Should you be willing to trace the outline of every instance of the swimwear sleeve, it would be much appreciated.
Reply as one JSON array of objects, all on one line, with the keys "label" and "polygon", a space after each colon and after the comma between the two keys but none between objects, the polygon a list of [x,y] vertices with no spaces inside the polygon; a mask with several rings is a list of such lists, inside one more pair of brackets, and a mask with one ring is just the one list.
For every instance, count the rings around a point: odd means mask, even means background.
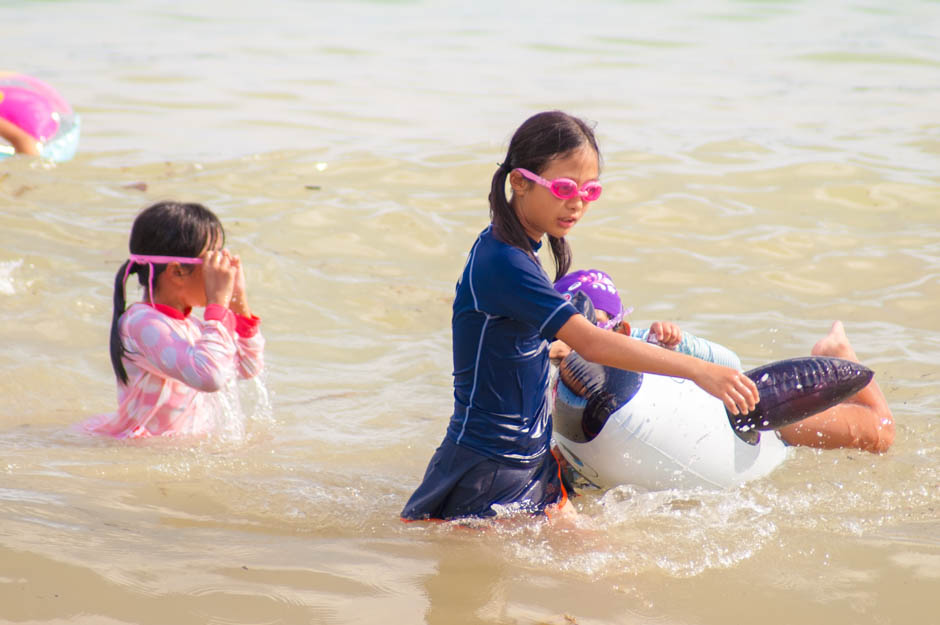
[{"label": "swimwear sleeve", "polygon": [[202,323],[191,321],[199,330],[199,336],[191,340],[168,318],[158,312],[142,308],[136,311],[129,311],[122,325],[122,337],[130,359],[138,366],[161,376],[175,379],[195,389],[206,392],[213,392],[222,388],[227,381],[235,378],[236,345],[232,334],[221,320],[208,320]]},{"label": "swimwear sleeve", "polygon": [[222,323],[229,332],[236,335],[236,367],[240,378],[248,379],[257,375],[263,369],[263,355],[264,339],[259,332],[260,318],[254,315],[246,316],[237,314],[229,309],[211,303],[206,309],[204,316],[207,321],[216,320]]},{"label": "swimwear sleeve", "polygon": [[476,309],[491,315],[507,317],[526,323],[536,328],[540,335],[547,340],[552,340],[557,332],[573,315],[578,314],[577,309],[555,290],[544,271],[534,260],[520,250],[513,248],[509,252],[482,259],[471,268],[470,281]]},{"label": "swimwear sleeve", "polygon": [[264,367],[263,352],[265,341],[259,330],[260,320],[257,316],[248,317],[236,314],[236,332],[237,336],[236,343],[239,377],[243,379],[251,378],[259,374]]}]

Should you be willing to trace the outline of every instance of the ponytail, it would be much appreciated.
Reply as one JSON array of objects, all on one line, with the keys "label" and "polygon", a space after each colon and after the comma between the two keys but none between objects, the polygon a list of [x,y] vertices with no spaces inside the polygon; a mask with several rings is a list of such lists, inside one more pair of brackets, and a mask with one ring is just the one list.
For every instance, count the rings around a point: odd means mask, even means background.
[{"label": "ponytail", "polygon": [[128,377],[122,361],[125,351],[120,335],[119,326],[119,321],[126,308],[125,289],[125,274],[131,261],[127,260],[121,265],[115,277],[113,301],[113,310],[110,334],[110,356],[113,370],[120,383],[126,385]]},{"label": "ponytail", "polygon": [[508,244],[521,249],[537,260],[534,254],[530,240],[506,195],[505,189],[507,177],[511,170],[506,160],[496,171],[493,175],[489,197],[490,209],[490,218],[497,238]]},{"label": "ponytail", "polygon": [[549,242],[555,263],[556,271],[556,275],[553,281],[557,281],[565,275],[570,268],[572,260],[571,248],[564,236],[560,238],[548,235]]},{"label": "ponytail", "polygon": [[[493,176],[489,198],[490,208],[490,218],[493,224],[495,235],[503,242],[523,250],[538,263],[538,258],[533,250],[531,240],[522,225],[515,210],[507,198],[505,190],[507,175],[513,170],[503,163],[497,170]],[[571,261],[570,247],[564,238],[557,238],[549,235],[550,247],[555,261],[556,273],[555,282],[566,274],[570,267]]]}]

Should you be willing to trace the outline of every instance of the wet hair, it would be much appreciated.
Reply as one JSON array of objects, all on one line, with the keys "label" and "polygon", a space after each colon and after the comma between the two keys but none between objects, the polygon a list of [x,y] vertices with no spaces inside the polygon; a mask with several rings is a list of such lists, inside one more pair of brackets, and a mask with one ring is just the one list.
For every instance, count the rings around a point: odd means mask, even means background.
[{"label": "wet hair", "polygon": [[[522,167],[540,175],[552,160],[565,158],[577,150],[586,146],[594,150],[600,165],[600,154],[592,127],[585,121],[560,111],[549,111],[536,114],[525,121],[516,131],[512,137],[504,160],[493,176],[489,198],[491,219],[495,235],[504,242],[526,251],[538,262],[528,236],[506,194],[506,180],[511,170]],[[570,247],[564,237],[559,238],[549,235],[549,242],[555,263],[557,280],[566,274],[571,265],[571,254]]]},{"label": "wet hair", "polygon": [[[218,243],[224,244],[224,231],[220,221],[214,213],[201,204],[163,201],[144,209],[136,218],[131,229],[129,248],[130,254],[188,257],[199,257],[208,246],[211,250]],[[129,260],[123,263],[115,275],[112,320],[110,335],[110,355],[113,369],[118,380],[123,384],[127,383],[128,377],[122,361],[125,351],[119,332],[119,321],[126,308],[124,284],[125,272],[136,273],[140,284],[146,288],[150,280],[150,264],[133,263]],[[152,267],[154,280],[166,269],[167,265],[154,263]]]}]

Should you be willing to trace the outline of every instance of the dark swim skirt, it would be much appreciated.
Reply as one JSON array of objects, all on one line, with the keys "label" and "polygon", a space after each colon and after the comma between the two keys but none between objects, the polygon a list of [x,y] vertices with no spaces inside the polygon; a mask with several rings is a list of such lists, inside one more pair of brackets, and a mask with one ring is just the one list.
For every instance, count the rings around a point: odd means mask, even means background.
[{"label": "dark swim skirt", "polygon": [[532,465],[510,465],[455,444],[446,437],[430,460],[423,481],[408,501],[401,514],[403,520],[453,519],[464,517],[491,517],[497,515],[492,505],[503,505],[519,511],[534,513],[544,512],[546,507],[566,500],[567,494],[561,482],[559,466],[554,456],[548,452]]}]

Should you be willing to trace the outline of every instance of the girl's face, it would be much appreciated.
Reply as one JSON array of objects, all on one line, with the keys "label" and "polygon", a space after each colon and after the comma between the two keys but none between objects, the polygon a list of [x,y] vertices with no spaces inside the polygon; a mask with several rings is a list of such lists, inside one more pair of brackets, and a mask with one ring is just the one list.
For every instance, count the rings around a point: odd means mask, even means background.
[{"label": "girl's face", "polygon": [[[546,233],[557,238],[565,236],[586,212],[590,202],[586,202],[578,194],[573,198],[564,200],[556,198],[549,189],[527,179],[517,170],[510,173],[510,182],[513,192],[511,203],[521,223],[529,237],[538,242]],[[597,153],[589,146],[585,145],[563,158],[552,160],[542,172],[535,172],[549,181],[559,178],[568,178],[575,181],[581,188],[585,183],[597,180],[599,170]]]},{"label": "girl's face", "polygon": [[[182,295],[186,306],[193,307],[204,307],[207,301],[205,286],[203,265],[195,265],[181,266],[181,270],[185,272],[188,267],[192,269],[189,274],[185,275],[183,282]],[[218,238],[211,250],[208,241],[199,257],[205,258],[207,252],[220,250],[222,245],[221,238]]]}]

